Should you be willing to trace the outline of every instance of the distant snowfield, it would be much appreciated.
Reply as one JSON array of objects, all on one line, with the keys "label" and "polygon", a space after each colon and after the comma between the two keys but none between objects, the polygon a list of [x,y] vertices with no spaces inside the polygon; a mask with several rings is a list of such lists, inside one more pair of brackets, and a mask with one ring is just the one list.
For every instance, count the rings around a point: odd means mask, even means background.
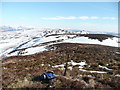
[{"label": "distant snowfield", "polygon": [[109,46],[118,47],[118,38],[115,37],[111,39],[112,38],[109,38],[105,40],[104,40],[101,42],[96,39],[97,40],[93,39],[89,39],[88,37],[77,37],[77,38],[63,41],[63,42],[74,43],[79,43],[92,44],[97,44]]},{"label": "distant snowfield", "polygon": [[[96,39],[90,39],[87,37],[74,37],[77,35],[64,35],[65,33],[69,33],[69,32],[65,30],[55,29],[54,30],[50,29],[46,30],[47,29],[35,29],[27,30],[23,29],[23,30],[16,31],[12,31],[0,32],[0,57],[4,57],[18,55],[26,55],[38,53],[43,51],[47,51],[46,46],[59,43],[76,43],[93,44],[97,44],[109,46],[118,47],[118,39],[117,37],[111,38],[109,38],[105,40],[102,41],[104,42],[101,42]],[[61,34],[63,35],[51,36],[46,37],[47,35],[51,35],[52,34]],[[88,32],[83,31],[83,32],[81,31],[80,33],[88,34]],[[16,51],[10,54],[8,53],[14,50],[16,50]],[[26,48],[25,50],[21,51],[18,50],[23,49]],[[44,45],[43,44],[43,43],[48,43]],[[54,40],[54,44],[53,42]]]}]

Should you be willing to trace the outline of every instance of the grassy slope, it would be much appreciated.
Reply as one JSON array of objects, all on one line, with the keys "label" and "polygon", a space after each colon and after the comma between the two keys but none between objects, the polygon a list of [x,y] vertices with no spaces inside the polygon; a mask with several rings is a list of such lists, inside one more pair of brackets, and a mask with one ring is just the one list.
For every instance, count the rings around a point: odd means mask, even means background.
[{"label": "grassy slope", "polygon": [[[61,43],[63,44],[58,44],[49,46],[48,48],[51,51],[47,51],[40,53],[32,55],[24,56],[15,56],[9,57],[3,60],[2,62],[3,72],[2,77],[3,75],[3,83],[2,81],[3,87],[11,88],[15,87],[16,88],[41,88],[47,86],[37,82],[32,82],[31,80],[34,76],[39,75],[46,71],[51,70],[52,70],[58,75],[63,75],[64,70],[59,68],[53,68],[52,66],[56,65],[57,64],[61,64],[65,63],[67,59],[67,55],[69,54],[69,61],[72,60],[76,62],[86,61],[87,65],[88,64],[84,69],[88,70],[92,70],[105,71],[110,73],[105,74],[101,74],[91,73],[79,71],[77,66],[74,67],[72,71],[71,70],[67,70],[67,78],[72,78],[72,80],[76,80],[76,79],[80,81],[86,81],[86,82],[88,85],[94,87],[92,88],[97,88],[104,87],[102,88],[109,87],[120,87],[120,79],[119,77],[115,77],[116,74],[120,74],[120,57],[114,52],[118,51],[118,48],[104,46],[98,45],[77,44],[66,43]],[[73,84],[66,80],[66,83],[64,80],[62,81],[55,79],[55,81],[54,85],[56,88],[63,87],[72,87]],[[87,82],[84,78],[89,76],[87,75],[92,75],[93,78],[94,76],[94,84],[87,80]],[[113,69],[111,72],[104,69],[99,68],[98,65],[98,64],[102,64],[102,65],[107,67]],[[75,87],[82,87],[79,85]],[[52,49],[53,49],[56,48],[55,50],[51,50]],[[47,65],[50,64],[51,66]]]}]

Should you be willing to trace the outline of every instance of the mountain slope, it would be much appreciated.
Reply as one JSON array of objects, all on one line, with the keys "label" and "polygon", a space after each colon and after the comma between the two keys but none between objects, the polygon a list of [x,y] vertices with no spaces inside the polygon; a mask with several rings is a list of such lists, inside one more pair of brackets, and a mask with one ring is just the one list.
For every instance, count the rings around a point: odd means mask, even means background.
[{"label": "mountain slope", "polygon": [[[120,83],[119,85],[120,76],[119,78],[120,73],[119,69],[120,59],[120,54],[117,54],[118,48],[114,47],[103,46],[99,45],[86,44],[70,43],[62,43],[60,44],[51,45],[47,47],[48,51],[46,51],[39,53],[31,55],[23,56],[15,56],[9,57],[5,59],[2,61],[3,73],[3,87],[11,88],[15,87],[16,88],[42,88],[46,87],[45,85],[40,83],[41,82],[33,82],[32,79],[33,78],[38,75],[42,74],[43,72],[51,70],[55,72],[56,75],[62,76],[64,72],[64,66],[67,60],[68,62],[68,68],[66,77],[67,79],[68,77],[67,82],[65,78],[62,79],[62,81],[58,79],[55,79],[54,86],[57,88],[68,88],[73,87],[74,89],[77,87],[82,89],[82,85],[76,86],[77,84],[74,85],[75,87],[71,86],[72,84],[72,80],[70,84],[69,79],[73,78],[71,79],[75,82],[73,83],[77,83],[76,79],[81,82],[85,82],[89,87],[96,88],[119,88]],[[89,83],[85,78],[93,78],[94,85],[93,83]],[[30,84],[26,84],[27,81]],[[69,58],[67,57],[69,54]]]},{"label": "mountain slope", "polygon": [[30,29],[30,31],[28,27],[28,29],[22,30],[3,32],[1,33],[0,42],[0,47],[1,45],[0,52],[0,57],[2,58],[10,56],[19,55],[27,55],[37,53],[42,51],[47,50],[46,47],[52,44],[63,43],[79,43],[94,44],[98,44],[102,45],[118,47],[118,38],[119,37],[110,35],[102,34],[89,34],[88,32],[82,31],[77,32],[74,30],[70,31],[72,30],[53,29]]},{"label": "mountain slope", "polygon": [[[36,82],[32,81],[33,78],[47,71],[54,71],[56,75],[53,86],[57,89],[58,88],[70,88],[74,89],[79,88],[92,88],[96,89],[103,88],[120,88],[120,54],[120,50],[118,46],[118,36],[116,36],[105,34],[92,34],[86,31],[82,30],[77,31],[75,30],[52,29],[37,29],[33,28],[29,30],[30,29],[19,27],[23,29],[9,30],[10,28],[4,32],[2,31],[0,34],[0,58],[2,62],[2,82],[3,88],[44,88],[47,86],[38,82],[40,81]],[[65,69],[67,63],[67,72],[65,78],[63,75]]]}]

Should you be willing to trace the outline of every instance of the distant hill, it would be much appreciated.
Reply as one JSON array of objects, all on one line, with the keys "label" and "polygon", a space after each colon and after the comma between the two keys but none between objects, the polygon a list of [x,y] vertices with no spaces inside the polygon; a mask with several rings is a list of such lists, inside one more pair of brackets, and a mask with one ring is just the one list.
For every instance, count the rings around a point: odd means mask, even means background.
[{"label": "distant hill", "polygon": [[93,44],[97,44],[109,46],[116,47],[118,47],[118,37],[116,36],[111,35],[107,34],[100,34],[96,33],[91,34],[90,32],[83,30],[73,30],[55,29],[45,29],[43,28],[39,29],[23,27],[12,28],[12,27],[3,26],[2,28],[1,26],[1,30],[5,30],[1,32],[0,43],[1,48],[0,49],[0,57],[2,58],[11,56],[22,55],[26,55],[33,54],[44,51],[47,51],[46,47],[53,44],[62,43],[76,43]]}]

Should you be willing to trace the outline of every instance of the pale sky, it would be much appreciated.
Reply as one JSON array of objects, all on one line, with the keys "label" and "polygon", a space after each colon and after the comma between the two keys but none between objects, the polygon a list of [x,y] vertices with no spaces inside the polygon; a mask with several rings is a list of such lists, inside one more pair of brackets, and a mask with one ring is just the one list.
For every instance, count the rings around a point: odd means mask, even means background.
[{"label": "pale sky", "polygon": [[96,31],[105,31],[118,32],[118,2],[1,2],[0,4],[2,4],[2,25],[9,25],[14,26],[18,25],[29,26],[47,28],[63,28],[80,29]]}]

